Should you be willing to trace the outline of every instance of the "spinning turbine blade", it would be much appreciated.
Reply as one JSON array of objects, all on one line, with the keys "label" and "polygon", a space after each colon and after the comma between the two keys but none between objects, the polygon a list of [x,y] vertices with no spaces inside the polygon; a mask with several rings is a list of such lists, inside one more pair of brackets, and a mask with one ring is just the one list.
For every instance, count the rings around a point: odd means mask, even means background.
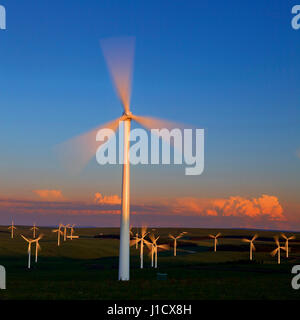
[{"label": "spinning turbine blade", "polygon": [[158,245],[157,247],[162,250],[169,250],[170,249],[169,245]]},{"label": "spinning turbine blade", "polygon": [[24,236],[22,234],[21,236],[25,241],[29,242],[31,241]]},{"label": "spinning turbine blade", "polygon": [[281,235],[285,240],[289,240],[288,239],[286,235],[282,233]]},{"label": "spinning turbine blade", "polygon": [[114,120],[96,128],[88,132],[73,138],[67,141],[60,144],[55,148],[64,166],[69,170],[76,173],[80,172],[96,153],[97,149],[111,137],[112,133],[108,135],[108,139],[105,141],[96,141],[96,137],[99,130],[104,129],[110,129],[114,132],[116,132],[118,128],[119,124],[119,118]]},{"label": "spinning turbine blade", "polygon": [[100,41],[101,47],[111,76],[117,93],[126,113],[130,112],[130,105],[131,85],[133,65],[135,46],[135,37],[124,37],[122,38],[112,38],[104,39]]},{"label": "spinning turbine blade", "polygon": [[153,247],[152,243],[148,242],[150,241],[144,240],[144,242],[149,250],[151,251],[152,249],[152,245]]},{"label": "spinning turbine blade", "polygon": [[184,129],[185,127],[186,126],[182,124],[169,121],[152,117],[140,116],[132,115],[132,119],[139,123],[141,125],[149,130],[154,129],[161,129],[165,128],[169,130],[176,129],[174,128]]},{"label": "spinning turbine blade", "polygon": [[141,237],[143,238],[148,234],[147,231],[147,227],[145,226],[143,226],[141,232]]},{"label": "spinning turbine blade", "polygon": [[278,250],[278,248],[274,250],[270,253],[272,256],[275,256]]},{"label": "spinning turbine blade", "polygon": [[150,234],[149,237],[153,244],[154,242],[155,244],[156,240],[153,234]]},{"label": "spinning turbine blade", "polygon": [[[182,130],[186,128],[187,128],[187,126],[183,124],[164,120],[152,117],[149,117],[132,115],[132,119],[136,121],[138,123],[143,127],[144,127],[150,131],[153,129],[159,129],[157,130],[168,129],[166,130],[171,131],[174,129],[178,129]],[[163,132],[160,132],[160,136],[164,142],[170,143],[173,147],[174,145],[174,141],[173,139],[169,140],[169,132],[166,133],[166,136],[163,135]],[[181,153],[182,153],[182,150],[176,150]],[[190,128],[192,128],[191,125]]]},{"label": "spinning turbine blade", "polygon": [[135,240],[130,240],[130,246],[132,246],[136,244],[138,242]]}]

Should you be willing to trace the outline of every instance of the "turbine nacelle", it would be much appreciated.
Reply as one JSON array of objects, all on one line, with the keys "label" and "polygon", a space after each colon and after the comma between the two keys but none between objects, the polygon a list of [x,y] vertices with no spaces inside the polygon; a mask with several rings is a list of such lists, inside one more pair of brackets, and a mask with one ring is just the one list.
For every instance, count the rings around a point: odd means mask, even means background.
[{"label": "turbine nacelle", "polygon": [[121,121],[131,121],[133,118],[132,112],[128,111],[124,111],[124,112],[121,117],[120,120]]}]

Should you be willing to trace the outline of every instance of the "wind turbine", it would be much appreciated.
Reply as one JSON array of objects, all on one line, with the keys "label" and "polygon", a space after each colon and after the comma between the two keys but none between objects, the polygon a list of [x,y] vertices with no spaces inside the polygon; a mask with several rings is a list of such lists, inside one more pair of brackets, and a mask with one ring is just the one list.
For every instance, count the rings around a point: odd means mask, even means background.
[{"label": "wind turbine", "polygon": [[11,239],[15,238],[14,237],[14,229],[16,229],[16,227],[14,225],[14,221],[12,221],[12,223],[10,227],[7,228],[10,229],[11,229]]},{"label": "wind turbine", "polygon": [[168,129],[179,128],[180,126],[174,123],[149,117],[144,117],[133,115],[130,109],[131,83],[135,45],[135,39],[131,37],[127,38],[113,38],[102,40],[101,43],[102,50],[118,97],[123,107],[123,114],[118,118],[106,124],[70,140],[60,145],[61,154],[68,164],[69,169],[71,165],[77,171],[81,169],[96,153],[105,141],[96,141],[96,136],[100,129],[111,129],[110,133],[105,136],[109,139],[117,131],[119,124],[123,123],[123,172],[122,185],[121,208],[120,239],[119,262],[119,280],[129,280],[130,276],[130,234],[129,230],[130,220],[130,166],[129,159],[131,122],[135,121],[147,129],[160,129],[164,128]]},{"label": "wind turbine", "polygon": [[151,257],[151,267],[154,267],[154,258],[156,247],[157,240],[159,239],[159,235],[156,239],[152,233],[150,236],[149,234],[149,237],[151,241],[152,242],[150,242],[146,240],[145,239],[145,243],[150,251],[149,254]]},{"label": "wind turbine", "polygon": [[287,237],[286,235],[282,233],[281,236],[286,240],[285,244],[286,252],[286,256],[288,259],[289,255],[289,240],[293,240],[297,238],[294,236]]},{"label": "wind turbine", "polygon": [[215,236],[210,234],[209,237],[213,239],[214,239],[214,252],[218,251],[217,250],[217,247],[218,239],[221,235],[221,233],[219,233],[216,235]]},{"label": "wind turbine", "polygon": [[133,241],[132,239],[130,242],[131,245],[135,245],[136,243],[140,242],[140,267],[142,270],[143,266],[143,257],[144,243],[146,243],[145,237],[148,235],[147,228],[148,227],[143,226],[142,229],[141,233],[141,237],[135,237]]},{"label": "wind turbine", "polygon": [[33,226],[30,230],[33,230],[33,239],[37,238],[36,237],[36,231],[40,228],[36,227],[36,226],[35,222]]},{"label": "wind turbine", "polygon": [[37,264],[38,258],[38,251],[42,249],[41,248],[39,244],[39,239],[40,241],[43,237],[43,234],[40,234],[42,235],[38,235],[40,236],[33,241],[36,243],[35,257],[35,261]]},{"label": "wind turbine", "polygon": [[177,254],[177,240],[183,237],[186,233],[187,232],[183,232],[181,233],[177,236],[172,236],[174,235],[169,234],[169,237],[174,240],[174,256],[178,255]]},{"label": "wind turbine", "polygon": [[59,247],[60,245],[60,238],[61,234],[63,236],[64,234],[61,230],[62,225],[60,223],[58,229],[55,229],[51,231],[53,232],[57,232],[58,236],[57,243]]},{"label": "wind turbine", "polygon": [[151,261],[151,265],[153,268],[153,255],[155,262],[154,267],[157,268],[158,258],[158,249],[164,250],[168,250],[170,249],[169,245],[163,245],[165,244],[159,245],[158,246],[157,242],[159,238],[159,235],[156,239],[152,233],[149,237],[151,241],[152,242],[150,242],[146,240],[145,242],[149,249],[150,249]]},{"label": "wind turbine", "polygon": [[255,241],[258,236],[256,233],[251,240],[247,239],[243,239],[242,241],[245,242],[250,243],[250,260],[252,260],[253,255],[253,251],[257,250],[256,249],[253,242]]},{"label": "wind turbine", "polygon": [[73,226],[69,226],[70,230],[70,236],[67,236],[68,239],[69,237],[72,241],[73,238],[76,238],[76,236],[73,236],[75,224],[71,225]]},{"label": "wind turbine", "polygon": [[[138,228],[135,236],[135,238],[138,238],[139,237],[138,230]],[[136,240],[136,251],[138,248],[138,243]]]},{"label": "wind turbine", "polygon": [[71,236],[67,236],[67,238],[73,240],[74,239],[78,239],[79,237],[80,236],[69,235]]},{"label": "wind turbine", "polygon": [[34,239],[29,239],[22,235],[21,236],[27,243],[28,241],[28,269],[30,269],[31,265],[31,247],[32,243],[36,242],[35,241]]},{"label": "wind turbine", "polygon": [[208,236],[213,239],[214,239],[214,252],[217,252],[217,249],[218,239],[221,235],[220,231],[219,233],[214,236],[215,235],[209,234]]},{"label": "wind turbine", "polygon": [[68,229],[70,225],[68,224],[66,225],[62,225],[62,228],[64,228],[63,235],[64,238],[63,238],[65,242],[67,239],[67,227]]},{"label": "wind turbine", "polygon": [[274,237],[276,245],[277,245],[277,248],[271,252],[271,255],[274,256],[277,254],[278,256],[278,264],[282,263],[281,262],[281,249],[284,250],[286,250],[286,247],[281,247],[278,236],[277,236],[275,237]]},{"label": "wind turbine", "polygon": [[149,237],[151,241],[152,242],[150,242],[146,240],[145,241],[146,246],[147,246],[150,251],[149,254],[151,257],[151,267],[154,267],[154,259],[155,247],[156,243],[159,238],[159,235],[156,239],[155,236],[152,234],[150,234]]}]

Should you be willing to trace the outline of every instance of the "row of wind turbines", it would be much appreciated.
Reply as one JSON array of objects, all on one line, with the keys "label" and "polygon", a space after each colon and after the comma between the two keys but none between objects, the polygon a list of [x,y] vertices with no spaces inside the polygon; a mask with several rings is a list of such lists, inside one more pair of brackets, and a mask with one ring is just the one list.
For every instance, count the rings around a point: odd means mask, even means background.
[{"label": "row of wind turbines", "polygon": [[[160,236],[155,236],[153,233],[147,232],[147,227],[143,226],[141,230],[141,234],[139,236],[138,232],[133,236],[132,228],[130,228],[130,234],[133,238],[130,242],[130,246],[135,246],[137,250],[140,246],[140,268],[143,269],[144,265],[144,246],[146,245],[149,251],[149,255],[151,259],[151,267],[157,268],[158,264],[158,252],[165,250],[170,250],[170,246],[167,244],[158,244],[158,239],[159,241]],[[177,254],[177,240],[183,237],[187,232],[183,232],[176,236],[169,234],[169,238],[174,239],[174,256],[178,255]],[[148,236],[148,239],[145,238]]]},{"label": "row of wind turbines", "polygon": [[[31,267],[31,254],[32,244],[35,244],[35,263],[39,262],[38,261],[38,253],[41,249],[39,242],[44,236],[45,235],[41,234],[37,237],[37,233],[39,229],[36,225],[35,222],[33,226],[33,227],[29,229],[32,230],[33,236],[33,238],[30,238],[26,237],[22,234],[19,235],[28,243],[28,269],[32,268]],[[74,225],[66,224],[68,225],[59,224],[58,228],[53,230],[52,231],[52,232],[57,233],[58,237],[57,238],[57,245],[60,246],[61,240],[60,240],[62,235],[64,242],[68,239],[73,240],[73,239],[77,239],[80,237],[74,235],[74,229],[75,225],[73,224]],[[12,221],[12,225],[7,228],[12,231],[11,232],[11,239],[14,239],[15,235],[14,231],[18,228],[14,225],[14,221]],[[67,234],[67,229],[70,229],[70,235]]]},{"label": "row of wind turbines", "polygon": [[[144,246],[145,244],[149,250],[149,255],[151,258],[151,267],[157,268],[158,253],[158,249],[163,250],[170,250],[170,246],[166,244],[158,244],[157,242],[160,237],[156,237],[148,232],[146,227],[142,227],[141,235],[136,234],[130,242],[130,246],[135,245],[137,250],[140,243],[140,268],[143,268]],[[290,249],[289,245],[289,241],[297,238],[294,236],[287,237],[285,234],[281,233],[281,237],[286,240],[284,246],[281,245],[278,236],[274,236],[275,243],[277,247],[270,254],[278,257],[278,264],[282,263],[281,262],[281,250],[284,250],[286,253],[286,258],[288,258]],[[250,251],[249,257],[252,262],[253,259],[253,253],[256,249],[254,243],[254,241],[258,238],[258,234],[256,234],[250,239],[242,239],[242,241],[250,244]],[[175,236],[169,234],[169,238],[174,239],[174,256],[178,255],[177,254],[177,240],[183,237],[188,232],[183,232]],[[209,237],[213,239],[214,243],[213,248],[216,253],[217,249],[218,240],[222,233],[218,233],[215,235],[209,234]],[[133,234],[130,227],[130,235],[132,236]],[[148,236],[148,240],[147,241],[146,236]]]},{"label": "row of wind turbines", "polygon": [[[158,268],[158,251],[171,250],[170,245],[166,244],[157,244],[161,236],[156,236],[152,233],[148,232],[146,226],[142,226],[140,235],[137,231],[134,236],[131,225],[129,230],[130,236],[130,246],[135,246],[138,250],[140,247],[140,268],[144,268],[144,247],[146,246],[150,252],[148,254],[151,259],[151,267]],[[39,241],[43,238],[43,234],[41,234],[37,237],[38,228],[35,223],[32,228],[30,228],[33,234],[33,239],[28,238],[21,234],[21,236],[28,244],[28,267],[30,270],[31,262],[31,250],[32,244],[36,244],[35,251],[35,261],[37,264],[38,258],[38,253],[41,248]],[[57,246],[61,246],[61,237],[63,237],[63,241],[77,239],[80,237],[73,234],[75,225],[66,224],[68,225],[59,224],[57,229],[53,229],[52,232],[57,234]],[[297,238],[294,236],[287,237],[285,234],[281,233],[281,237],[286,240],[284,246],[281,245],[278,236],[274,236],[275,243],[277,247],[270,254],[275,257],[277,253],[278,263],[279,265],[281,262],[281,250],[286,251],[286,258],[288,258],[290,249],[289,246],[289,241]],[[256,233],[251,239],[242,239],[243,242],[249,243],[250,246],[249,257],[252,262],[253,259],[253,253],[256,249],[254,243],[258,236]],[[188,233],[186,232],[180,232],[177,236],[169,234],[169,238],[174,241],[173,250],[174,257],[177,255],[177,241]],[[217,233],[216,235],[209,234],[209,237],[214,240],[213,249],[216,253],[218,243],[221,233]],[[14,231],[17,229],[12,220],[12,224],[8,227],[11,231],[11,238],[14,239]],[[70,229],[70,235],[66,234],[68,229]]]},{"label": "row of wind turbines", "polygon": [[[278,264],[282,263],[281,262],[281,250],[287,251],[286,252],[286,258],[290,257],[289,256],[289,250],[290,250],[289,245],[289,241],[297,238],[294,236],[287,237],[285,234],[281,233],[281,237],[286,240],[284,246],[281,246],[279,239],[279,235],[274,237],[275,243],[277,247],[270,254],[275,257],[277,253],[278,260]],[[256,249],[254,243],[254,241],[258,238],[258,234],[256,234],[250,239],[242,239],[243,242],[249,243],[250,247],[250,255],[249,257],[252,262],[253,259],[253,253]],[[216,234],[218,235],[209,235],[210,238],[214,239],[214,250],[216,253],[217,249],[218,239],[221,235],[221,233]]]}]

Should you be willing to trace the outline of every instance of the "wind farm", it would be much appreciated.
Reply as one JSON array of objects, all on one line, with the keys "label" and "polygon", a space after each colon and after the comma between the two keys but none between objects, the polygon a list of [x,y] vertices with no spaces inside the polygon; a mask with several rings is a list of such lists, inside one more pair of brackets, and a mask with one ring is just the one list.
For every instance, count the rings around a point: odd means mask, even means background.
[{"label": "wind farm", "polygon": [[[52,228],[40,227],[40,232],[43,236],[38,243],[42,248],[38,253],[38,263],[31,264],[28,247],[32,258],[36,251],[36,239],[30,239],[32,232],[29,227],[17,225],[18,230],[24,237],[18,236],[12,241],[7,227],[0,227],[0,240],[3,245],[0,249],[1,263],[5,264],[10,271],[8,278],[9,288],[1,293],[4,299],[16,298],[21,299],[85,299],[121,299],[129,294],[131,299],[177,298],[175,287],[185,291],[184,299],[223,299],[222,291],[224,287],[231,289],[227,299],[258,299],[267,297],[271,299],[298,298],[297,292],[288,289],[285,284],[290,278],[290,268],[300,260],[300,233],[286,234],[288,236],[297,236],[288,244],[292,249],[288,259],[281,252],[281,261],[278,265],[278,256],[274,257],[269,254],[275,249],[274,235],[281,236],[278,232],[260,230],[255,242],[256,253],[251,262],[249,258],[249,245],[240,241],[245,238],[251,239],[251,230],[171,228],[156,228],[155,235],[147,234],[144,239],[144,260],[143,269],[140,268],[140,250],[135,250],[135,245],[131,245],[130,256],[131,280],[124,288],[116,278],[118,274],[119,228],[77,228],[78,237],[75,242],[68,239],[61,246],[57,247],[57,233],[52,232]],[[178,242],[176,258],[172,249],[173,239],[169,239],[169,234],[178,234],[187,232]],[[206,235],[222,233],[216,253],[212,249],[211,238]],[[167,274],[167,280],[158,280],[157,273]],[[272,284],[275,280],[279,290],[273,290]],[[141,292],[137,289],[142,285],[146,289]],[[76,291],[72,283],[76,277]],[[153,249],[153,259],[151,243],[156,243]],[[51,285],[45,280],[51,277]],[[133,227],[134,235],[137,228]],[[283,249],[284,242],[280,245]]]},{"label": "wind farm", "polygon": [[[99,301],[132,300],[151,301],[176,300],[300,300],[300,132],[299,85],[300,65],[296,53],[300,50],[298,24],[298,5],[293,6],[287,1],[278,1],[271,6],[267,0],[215,3],[208,1],[89,1],[78,0],[71,5],[65,0],[60,1],[59,9],[49,13],[50,5],[42,1],[26,0],[26,6],[12,0],[0,7],[8,22],[0,31],[0,84],[0,284],[0,300],[95,300]],[[37,317],[36,309],[26,306]]]}]

